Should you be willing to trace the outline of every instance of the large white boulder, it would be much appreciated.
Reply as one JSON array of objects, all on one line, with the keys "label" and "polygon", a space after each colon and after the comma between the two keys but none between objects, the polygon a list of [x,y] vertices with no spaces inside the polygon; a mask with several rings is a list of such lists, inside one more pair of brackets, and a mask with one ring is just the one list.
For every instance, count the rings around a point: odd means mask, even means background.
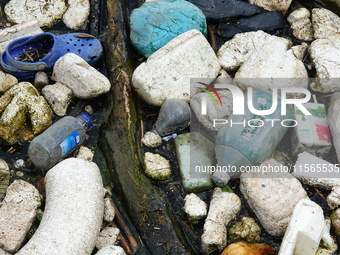
[{"label": "large white boulder", "polygon": [[190,89],[190,78],[215,78],[218,74],[220,70],[220,66],[217,58],[213,50],[203,34],[196,30],[190,30],[173,39],[149,57],[147,61],[138,66],[135,70],[132,77],[132,82],[135,89],[142,98],[150,104],[156,106],[160,106],[167,100],[171,98],[178,98],[183,100],[189,102],[191,96]]},{"label": "large white boulder", "polygon": [[83,255],[91,254],[95,246],[97,238],[102,224],[104,211],[104,204],[103,200],[104,194],[102,179],[99,168],[95,163],[80,159],[73,158],[69,158],[64,160],[49,170],[45,177],[46,195],[46,205],[41,223],[33,236],[29,241],[17,254],[20,255],[30,255],[32,254],[41,255],[45,254],[54,255],[66,254]]}]

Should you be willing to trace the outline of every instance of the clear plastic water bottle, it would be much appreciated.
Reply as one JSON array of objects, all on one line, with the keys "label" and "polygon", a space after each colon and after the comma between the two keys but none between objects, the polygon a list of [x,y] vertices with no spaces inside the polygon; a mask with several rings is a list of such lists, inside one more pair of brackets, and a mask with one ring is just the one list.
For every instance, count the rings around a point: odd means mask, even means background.
[{"label": "clear plastic water bottle", "polygon": [[[267,115],[258,115],[253,113],[248,109],[247,100],[245,102],[245,115],[231,115],[228,120],[228,124],[223,126],[219,131],[216,140],[215,150],[217,161],[219,166],[233,166],[227,171],[215,171],[211,178],[217,186],[225,186],[231,177],[239,177],[241,173],[241,166],[245,170],[249,167],[259,165],[273,154],[278,144],[289,128],[287,126],[292,126],[293,115],[292,108],[289,104],[286,108],[286,115],[281,115],[281,101],[278,96],[277,106],[276,110],[271,114]],[[253,89],[252,98],[254,108],[260,110],[266,110],[271,109],[273,103],[272,94],[262,89]],[[251,96],[247,92],[246,99]],[[230,122],[234,122],[232,127]],[[251,121],[249,126],[249,119]]]},{"label": "clear plastic water bottle", "polygon": [[67,155],[71,152],[77,147],[85,141],[85,135],[87,130],[92,127],[92,120],[90,116],[86,113],[82,113],[76,117],[68,116],[64,117],[56,122],[42,133],[33,139],[30,144],[28,151],[28,155],[31,160],[36,167],[46,170],[49,169],[57,163],[61,159]]}]

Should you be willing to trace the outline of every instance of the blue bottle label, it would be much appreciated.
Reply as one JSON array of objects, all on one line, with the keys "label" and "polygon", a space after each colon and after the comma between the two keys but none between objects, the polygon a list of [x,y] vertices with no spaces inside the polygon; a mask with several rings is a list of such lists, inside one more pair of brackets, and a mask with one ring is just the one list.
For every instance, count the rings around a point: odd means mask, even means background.
[{"label": "blue bottle label", "polygon": [[77,131],[74,131],[71,135],[66,138],[60,145],[60,146],[62,150],[62,156],[64,156],[66,155],[76,147],[80,144],[81,140],[81,137]]}]

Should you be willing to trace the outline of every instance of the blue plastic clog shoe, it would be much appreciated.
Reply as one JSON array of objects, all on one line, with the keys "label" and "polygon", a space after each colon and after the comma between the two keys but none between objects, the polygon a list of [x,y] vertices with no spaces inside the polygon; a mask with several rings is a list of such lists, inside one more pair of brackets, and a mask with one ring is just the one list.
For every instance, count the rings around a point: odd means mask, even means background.
[{"label": "blue plastic clog shoe", "polygon": [[19,79],[32,78],[36,72],[41,71],[49,72],[52,71],[54,64],[59,58],[68,53],[74,53],[82,58],[91,65],[93,65],[100,59],[103,50],[100,41],[91,35],[82,33],[73,33],[58,35],[47,32],[32,36],[19,38],[11,42],[7,47],[5,52],[3,52],[0,59],[0,63],[3,70],[15,76]]}]

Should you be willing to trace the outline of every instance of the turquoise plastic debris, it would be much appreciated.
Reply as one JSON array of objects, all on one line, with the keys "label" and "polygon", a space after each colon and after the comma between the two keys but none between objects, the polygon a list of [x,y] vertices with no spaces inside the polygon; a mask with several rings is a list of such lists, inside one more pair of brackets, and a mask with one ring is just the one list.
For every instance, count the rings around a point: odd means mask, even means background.
[{"label": "turquoise plastic debris", "polygon": [[144,3],[140,8],[133,10],[130,17],[130,29],[131,27],[130,38],[132,43],[139,52],[147,58],[171,40],[181,34],[192,29],[197,29],[206,36],[207,34],[207,26],[206,19],[202,11],[194,5],[184,0],[158,0]]}]

